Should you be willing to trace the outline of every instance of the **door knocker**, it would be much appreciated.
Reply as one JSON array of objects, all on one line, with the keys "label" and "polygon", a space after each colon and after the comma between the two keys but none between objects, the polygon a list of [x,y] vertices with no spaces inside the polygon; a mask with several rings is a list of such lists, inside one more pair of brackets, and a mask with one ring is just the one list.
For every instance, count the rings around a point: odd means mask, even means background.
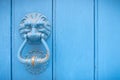
[{"label": "door knocker", "polygon": [[[28,71],[30,71],[32,73],[39,73],[43,71],[44,71],[45,68],[48,62],[50,55],[50,51],[48,46],[46,42],[46,40],[50,34],[51,28],[49,23],[46,17],[40,13],[30,13],[28,14],[24,17],[20,23],[20,25],[19,32],[21,36],[24,40],[20,47],[18,51],[18,59],[21,63],[26,64]],[[30,44],[28,43],[32,44],[36,44],[40,43],[40,45],[42,44],[46,50],[44,54],[44,51],[36,51],[34,50],[29,52],[28,56],[24,57],[22,54],[24,48],[27,43]]]}]

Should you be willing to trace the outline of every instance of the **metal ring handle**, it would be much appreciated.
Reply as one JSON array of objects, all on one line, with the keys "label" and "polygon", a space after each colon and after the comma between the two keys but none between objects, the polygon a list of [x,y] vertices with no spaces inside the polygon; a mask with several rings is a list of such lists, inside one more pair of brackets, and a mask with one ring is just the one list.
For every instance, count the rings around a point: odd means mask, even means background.
[{"label": "metal ring handle", "polygon": [[[26,63],[31,64],[33,64],[33,60],[32,62],[33,58],[29,59],[26,59],[22,57],[22,52],[28,40],[27,39],[26,37],[25,39],[21,45],[18,51],[18,58],[21,63],[25,63],[26,65]],[[46,56],[43,58],[36,58],[34,59],[34,63],[36,63],[37,64],[46,62],[49,58],[50,54],[50,51],[48,46],[45,40],[42,38],[41,41],[44,46],[46,50]]]}]

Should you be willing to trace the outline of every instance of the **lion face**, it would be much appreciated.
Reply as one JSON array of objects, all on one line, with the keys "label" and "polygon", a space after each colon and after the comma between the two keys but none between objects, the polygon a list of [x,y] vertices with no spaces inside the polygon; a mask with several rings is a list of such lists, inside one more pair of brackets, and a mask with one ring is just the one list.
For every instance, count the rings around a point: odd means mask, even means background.
[{"label": "lion face", "polygon": [[25,38],[26,35],[28,39],[32,41],[35,41],[41,39],[39,38],[44,38],[45,39],[49,36],[50,32],[50,25],[46,17],[43,15],[39,13],[32,13],[28,14],[24,17],[20,23],[20,26],[19,31],[22,37]]}]

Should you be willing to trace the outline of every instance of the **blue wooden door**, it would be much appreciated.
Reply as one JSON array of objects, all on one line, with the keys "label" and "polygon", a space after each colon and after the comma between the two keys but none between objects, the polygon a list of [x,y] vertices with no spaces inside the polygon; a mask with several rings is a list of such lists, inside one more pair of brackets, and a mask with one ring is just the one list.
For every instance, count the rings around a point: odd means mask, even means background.
[{"label": "blue wooden door", "polygon": [[55,73],[54,75],[56,79],[57,80],[93,80],[94,78],[94,34],[93,15],[93,1],[91,0],[57,0],[55,8],[56,8],[55,23],[55,28],[53,26],[53,29],[55,29],[55,38],[54,37],[55,43],[54,41],[55,47],[52,49],[55,50],[55,60],[53,64],[54,64]]},{"label": "blue wooden door", "polygon": [[[120,72],[119,51],[120,53],[119,47],[120,21],[119,23],[120,15],[120,11],[119,9],[120,5],[120,1],[118,0],[0,0],[0,21],[1,27],[0,36],[1,34],[0,41],[0,80],[120,80]],[[42,72],[38,74],[34,74],[30,72],[30,67],[25,64],[20,63],[17,56],[19,54],[17,53],[23,41],[23,40],[20,35],[19,30],[20,23],[23,18],[26,14],[32,13],[36,13],[34,12],[40,13],[46,16],[51,26],[51,33],[47,40],[46,41],[49,47],[50,51],[50,56],[49,61],[47,67],[47,69]],[[42,50],[41,44],[27,44],[24,49],[23,52],[23,56],[25,56],[33,50]]]},{"label": "blue wooden door", "polygon": [[97,14],[99,14],[95,16],[97,16],[97,27],[96,27],[98,31],[97,32],[97,44],[98,42],[97,47],[98,45],[97,50],[97,64],[98,62],[97,68],[98,66],[97,70],[98,76],[97,78],[100,80],[120,80],[120,48],[119,50],[120,44],[120,35],[119,37],[120,31],[120,8],[119,10],[120,6],[120,0],[99,0],[96,5],[98,9]]}]

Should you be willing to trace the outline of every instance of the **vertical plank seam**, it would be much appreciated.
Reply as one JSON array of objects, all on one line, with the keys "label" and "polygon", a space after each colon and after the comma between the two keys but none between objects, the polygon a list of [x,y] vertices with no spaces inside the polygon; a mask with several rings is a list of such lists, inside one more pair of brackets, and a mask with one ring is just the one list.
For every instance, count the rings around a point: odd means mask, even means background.
[{"label": "vertical plank seam", "polygon": [[52,72],[53,76],[52,74],[52,80],[56,80],[56,0],[52,0],[52,36],[53,34],[52,40],[53,44],[52,42],[52,49],[53,53],[52,51],[53,56],[51,57],[53,57],[52,60],[53,61],[52,64],[52,70],[53,74]]},{"label": "vertical plank seam", "polygon": [[94,0],[94,80],[98,80],[98,0]]},{"label": "vertical plank seam", "polygon": [[52,80],[53,80],[53,59],[54,55],[53,50],[53,0],[52,1]]},{"label": "vertical plank seam", "polygon": [[94,71],[93,76],[93,80],[95,80],[95,73],[96,75],[95,68],[95,48],[96,50],[95,45],[95,0],[93,0],[93,18],[94,30],[94,62],[93,67],[94,67],[93,71],[94,69],[93,73]]},{"label": "vertical plank seam", "polygon": [[13,77],[12,74],[12,0],[10,0],[10,80],[14,79],[11,77]]}]

